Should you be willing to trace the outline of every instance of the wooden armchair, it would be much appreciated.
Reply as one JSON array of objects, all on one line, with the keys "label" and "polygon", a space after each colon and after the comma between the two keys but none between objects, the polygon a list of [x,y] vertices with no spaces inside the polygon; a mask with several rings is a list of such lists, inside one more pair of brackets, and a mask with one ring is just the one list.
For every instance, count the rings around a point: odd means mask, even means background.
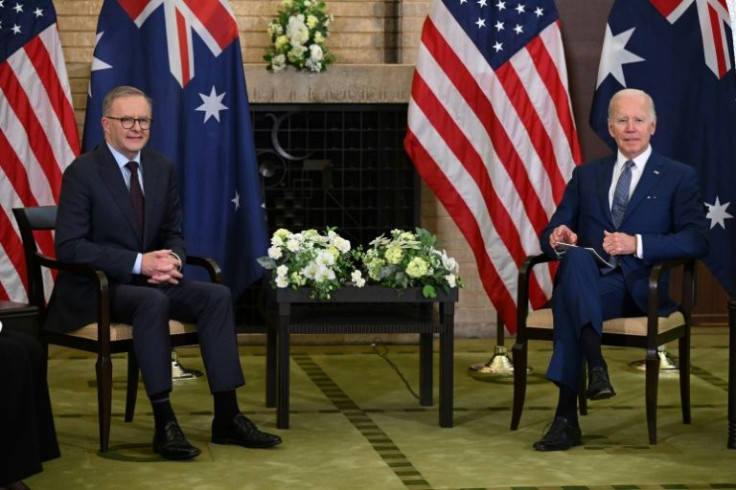
[{"label": "wooden armchair", "polygon": [[[690,350],[691,316],[695,301],[695,283],[696,263],[695,259],[677,259],[658,263],[652,268],[649,278],[649,299],[647,316],[611,319],[603,322],[602,345],[645,348],[645,401],[649,443],[656,444],[656,415],[660,357],[658,353],[658,347],[676,339],[678,343],[680,391],[683,423],[689,424],[691,420],[690,405]],[[519,424],[526,394],[528,345],[529,340],[552,340],[553,317],[551,308],[545,308],[530,312],[528,289],[532,268],[552,260],[543,254],[526,258],[519,270],[517,306],[517,332],[516,341],[512,348],[514,371],[514,392],[511,429],[516,430]],[[676,268],[682,268],[681,289],[678,300],[678,309],[666,318],[658,316],[660,282],[666,272]],[[581,414],[586,414],[585,388],[581,385],[579,402]],[[585,384],[585,375],[581,384]]]},{"label": "wooden armchair", "polygon": [[[67,333],[51,332],[40,329],[40,338],[45,345],[54,344],[98,354],[95,367],[97,384],[100,452],[108,451],[111,419],[112,385],[112,353],[128,353],[128,366],[125,422],[133,421],[138,386],[139,368],[133,349],[131,324],[111,323],[110,317],[108,280],[104,272],[79,264],[64,263],[40,253],[34,235],[34,231],[55,229],[57,206],[44,206],[13,209],[24,247],[29,287],[29,303],[37,307],[41,313],[41,326],[45,317],[46,307],[44,285],[42,274],[43,268],[74,273],[89,277],[95,281],[97,292],[96,298],[89,298],[97,303],[97,322]],[[171,346],[189,345],[198,343],[196,325],[170,320]],[[188,256],[187,264],[205,268],[213,282],[222,283],[222,271],[212,259]]]}]

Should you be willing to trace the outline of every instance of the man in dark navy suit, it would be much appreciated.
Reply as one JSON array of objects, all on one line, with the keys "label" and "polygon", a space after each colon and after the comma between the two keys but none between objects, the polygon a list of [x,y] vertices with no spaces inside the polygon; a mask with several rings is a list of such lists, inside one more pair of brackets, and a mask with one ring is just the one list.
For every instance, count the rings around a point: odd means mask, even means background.
[{"label": "man in dark navy suit", "polygon": [[[133,87],[122,86],[111,90],[103,101],[102,119],[105,141],[73,162],[63,174],[56,227],[56,252],[60,260],[86,264],[104,271],[110,280],[112,320],[132,324],[134,348],[155,419],[154,450],[166,459],[191,459],[201,452],[189,443],[179,427],[168,397],[172,388],[168,318],[196,322],[200,347],[214,401],[214,419],[212,425],[212,442],[262,448],[281,444],[280,437],[262,432],[239,411],[235,389],[244,384],[234,327],[231,294],[228,288],[221,285],[183,279],[181,269],[185,255],[179,194],[173,164],[159,153],[146,149],[152,117],[152,103],[144,93]],[[95,321],[94,285],[91,280],[61,272],[58,277],[44,328],[69,331]]]},{"label": "man in dark navy suit", "polygon": [[[612,96],[608,116],[609,130],[618,147],[617,154],[582,165],[575,169],[558,208],[540,236],[542,250],[548,255],[557,257],[558,242],[594,248],[603,257],[610,257],[615,267],[598,266],[592,254],[582,248],[573,248],[561,255],[552,298],[554,321],[554,350],[546,376],[559,387],[559,398],[554,420],[546,434],[533,447],[541,451],[564,450],[581,443],[581,432],[577,417],[576,402],[583,361],[587,362],[589,374],[587,397],[594,400],[607,398],[615,395],[601,351],[602,322],[609,318],[646,315],[648,276],[654,262],[677,257],[704,257],[709,248],[708,227],[695,171],[690,167],[653,152],[649,142],[656,129],[656,111],[651,97],[641,90],[625,89]],[[664,287],[660,303],[660,315],[667,316],[675,308]]]}]

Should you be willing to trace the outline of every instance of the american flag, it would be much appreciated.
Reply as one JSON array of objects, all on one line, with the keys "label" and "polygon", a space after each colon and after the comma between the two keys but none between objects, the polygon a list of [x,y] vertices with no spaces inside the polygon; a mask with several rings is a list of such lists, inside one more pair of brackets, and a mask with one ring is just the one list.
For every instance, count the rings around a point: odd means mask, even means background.
[{"label": "american flag", "polygon": [[[0,258],[0,300],[26,301],[26,272],[22,245],[15,221],[12,217],[12,208],[17,207],[56,204],[63,170],[79,153],[79,142],[68,80],[56,23],[56,14],[51,0],[0,0],[0,205],[0,244],[2,251]],[[39,238],[42,251],[53,256],[53,239],[49,232]]]},{"label": "american flag", "polygon": [[642,89],[652,96],[657,110],[657,129],[652,138],[652,147],[660,153],[693,166],[697,171],[710,225],[711,248],[705,262],[730,297],[736,297],[736,221],[736,192],[733,187],[736,180],[736,76],[729,11],[724,0],[662,0],[640,1],[617,0],[611,9],[604,38],[596,90],[590,117],[591,126],[612,149],[616,146],[607,129],[607,107],[613,93],[625,87]]},{"label": "american flag", "polygon": [[153,119],[148,146],[163,153],[175,162],[184,218],[184,234],[189,254],[213,257],[221,266],[235,298],[264,273],[256,258],[266,255],[268,242],[260,179],[258,174],[237,23],[227,0],[105,0],[100,11],[85,122],[83,145],[85,152],[104,140],[100,121],[102,114],[102,100],[108,91],[117,85],[133,85],[146,92],[153,100]]},{"label": "american flag", "polygon": [[[518,268],[525,256],[540,252],[538,234],[552,215],[576,164],[580,163],[581,155],[567,88],[567,75],[558,16],[553,0],[444,0],[434,2],[423,28],[412,88],[405,147],[419,172],[455,221],[474,253],[483,287],[511,334],[516,330],[516,297]],[[539,307],[551,295],[553,270],[546,269],[537,273],[531,284],[530,297],[532,307]]]}]

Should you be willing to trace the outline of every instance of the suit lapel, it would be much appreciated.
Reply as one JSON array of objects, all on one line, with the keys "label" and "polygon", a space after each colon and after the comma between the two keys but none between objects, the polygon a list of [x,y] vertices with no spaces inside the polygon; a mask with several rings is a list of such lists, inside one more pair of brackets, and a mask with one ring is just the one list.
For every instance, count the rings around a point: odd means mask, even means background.
[{"label": "suit lapel", "polygon": [[128,222],[138,238],[142,243],[142,238],[139,234],[135,213],[129,192],[117,163],[107,147],[103,142],[98,147],[96,151],[99,152],[99,159],[100,165],[99,170],[102,181],[107,188],[111,196]]},{"label": "suit lapel", "polygon": [[609,192],[611,185],[613,176],[613,172],[616,160],[615,157],[611,157],[605,164],[600,166],[597,177],[597,183],[599,199],[599,203],[602,215],[607,217],[610,227],[609,229],[613,230],[613,221],[611,213],[611,209],[609,199]]}]

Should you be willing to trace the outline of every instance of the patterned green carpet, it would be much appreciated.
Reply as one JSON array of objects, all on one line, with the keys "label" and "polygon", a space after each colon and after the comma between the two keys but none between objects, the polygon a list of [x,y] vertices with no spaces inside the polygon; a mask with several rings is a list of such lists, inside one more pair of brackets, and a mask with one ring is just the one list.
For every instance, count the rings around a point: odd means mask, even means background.
[{"label": "patterned green carpet", "polygon": [[[190,441],[202,450],[202,456],[191,462],[170,462],[159,459],[151,450],[152,417],[142,386],[135,420],[127,425],[123,420],[125,361],[116,357],[111,452],[98,454],[94,360],[72,351],[53,349],[50,364],[50,384],[62,457],[45,465],[45,471],[25,481],[32,489],[154,489],[167,488],[228,489],[627,489],[736,488],[736,451],[726,449],[727,413],[727,338],[724,329],[698,329],[693,337],[692,378],[693,424],[684,426],[681,421],[677,376],[663,375],[660,380],[659,444],[648,446],[645,424],[643,374],[628,365],[644,356],[640,350],[610,348],[605,351],[617,397],[591,403],[589,415],[581,419],[584,445],[565,452],[539,454],[530,448],[550,422],[556,401],[556,389],[542,377],[550,352],[548,343],[531,344],[532,375],[519,431],[509,431],[512,386],[509,379],[482,382],[468,376],[467,366],[488,360],[493,348],[492,340],[456,340],[454,428],[439,428],[437,407],[421,407],[418,402],[418,359],[415,345],[385,343],[375,338],[376,345],[293,345],[290,430],[275,429],[275,410],[264,408],[264,347],[246,345],[257,338],[243,335],[242,362],[249,383],[238,392],[241,408],[263,429],[281,434],[285,443],[273,450],[254,450],[209,444],[212,402],[204,379],[177,382],[172,398],[180,422]],[[180,361],[189,368],[203,368],[196,347],[178,350]]]}]

